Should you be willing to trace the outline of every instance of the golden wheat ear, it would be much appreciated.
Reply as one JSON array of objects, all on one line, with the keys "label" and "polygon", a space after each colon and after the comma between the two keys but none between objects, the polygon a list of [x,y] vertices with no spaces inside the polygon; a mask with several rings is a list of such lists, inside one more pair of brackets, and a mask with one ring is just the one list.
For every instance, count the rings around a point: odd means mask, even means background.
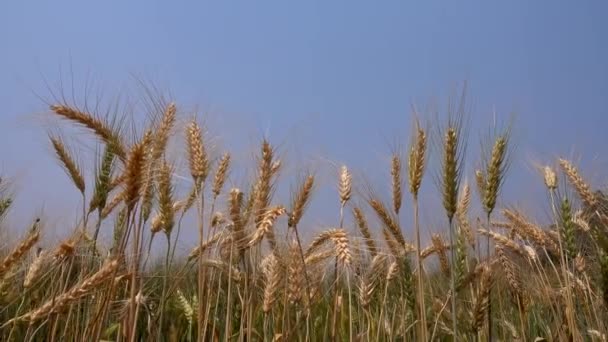
[{"label": "golden wheat ear", "polygon": [[58,136],[54,136],[49,134],[49,140],[50,140],[57,157],[61,163],[66,172],[80,193],[84,195],[85,191],[85,181],[80,168],[78,164],[71,154],[61,138]]},{"label": "golden wheat ear", "polygon": [[363,212],[359,207],[353,207],[353,214],[358,227],[362,235],[363,235],[364,241],[373,259],[378,253],[378,249],[369,229],[367,221]]},{"label": "golden wheat ear", "polygon": [[225,153],[221,157],[214,179],[212,190],[213,195],[216,197],[221,193],[223,187],[227,177],[230,165],[231,157],[229,153]]},{"label": "golden wheat ear", "polygon": [[99,287],[113,276],[119,265],[118,260],[112,260],[107,262],[95,273],[67,291],[48,301],[41,306],[34,310],[29,312],[24,315],[17,318],[14,320],[26,320],[31,322],[35,322],[47,316],[52,313],[57,312],[67,307],[68,305],[89,294]]},{"label": "golden wheat ear", "polygon": [[278,293],[282,282],[281,279],[281,271],[279,263],[275,255],[271,254],[262,260],[262,268],[264,276],[263,310],[264,313],[269,313],[272,309],[277,298]]},{"label": "golden wheat ear", "polygon": [[341,206],[344,207],[346,203],[350,200],[351,196],[352,188],[352,176],[350,172],[346,166],[342,166],[340,170],[338,188]]},{"label": "golden wheat ear", "polygon": [[39,241],[40,237],[40,231],[36,229],[37,230],[30,231],[28,235],[4,258],[0,264],[0,279],[18,263],[35,244]]},{"label": "golden wheat ear", "polygon": [[312,192],[314,185],[314,176],[309,174],[304,180],[299,187],[297,191],[293,196],[291,210],[289,217],[288,224],[289,227],[293,227],[297,226],[302,217],[305,210],[309,202]]},{"label": "golden wheat ear", "polygon": [[154,134],[154,144],[150,147],[151,153],[151,159],[153,163],[159,160],[161,156],[165,153],[171,132],[175,124],[177,108],[174,102],[168,104],[163,114],[163,116]]},{"label": "golden wheat ear", "polygon": [[173,194],[174,190],[172,185],[173,167],[163,160],[160,167],[157,183],[158,193],[158,204],[160,215],[162,222],[162,230],[168,235],[170,235],[174,225],[175,217]]},{"label": "golden wheat ear", "polygon": [[141,195],[141,190],[144,179],[143,175],[146,156],[146,150],[152,138],[152,134],[149,130],[144,136],[141,142],[139,142],[133,145],[130,150],[126,161],[124,177],[124,188],[123,192],[124,194],[123,199],[130,210],[135,206]]},{"label": "golden wheat ear", "polygon": [[597,200],[595,196],[591,191],[591,187],[580,174],[577,168],[569,161],[560,157],[559,163],[564,173],[568,179],[570,183],[574,188],[582,201],[590,208],[595,208],[597,204]]},{"label": "golden wheat ear", "polygon": [[368,202],[370,206],[374,211],[380,220],[383,224],[393,236],[399,244],[401,249],[404,249],[407,244],[404,237],[400,227],[396,219],[389,212],[383,203],[375,198],[370,198]]},{"label": "golden wheat ear", "polygon": [[481,277],[479,289],[475,298],[472,317],[473,317],[472,327],[474,332],[477,333],[482,328],[486,314],[488,310],[490,305],[489,301],[489,297],[493,283],[493,278],[491,269],[486,265],[481,272]]},{"label": "golden wheat ear", "polygon": [[370,304],[374,293],[378,285],[384,270],[386,267],[387,256],[383,255],[378,255],[373,258],[368,269],[363,276],[360,281],[359,288],[359,300],[362,307],[367,308]]},{"label": "golden wheat ear", "polygon": [[187,125],[186,132],[188,152],[188,157],[191,175],[194,180],[204,182],[206,179],[209,172],[209,162],[206,147],[203,140],[203,136],[201,128],[196,121],[193,120]]},{"label": "golden wheat ear", "polygon": [[122,160],[126,160],[126,150],[119,133],[119,129],[114,129],[111,124],[109,124],[103,120],[98,118],[93,115],[65,105],[53,105],[49,107],[56,115],[79,124],[89,129],[111,148],[116,155]]},{"label": "golden wheat ear", "polygon": [[419,192],[425,168],[427,141],[426,133],[420,125],[418,121],[416,121],[416,135],[410,147],[410,152],[408,158],[408,169],[409,189],[411,194],[415,197],[417,197]]},{"label": "golden wheat ear", "polygon": [[393,209],[396,215],[398,215],[402,204],[402,180],[401,173],[402,171],[401,160],[398,154],[394,154],[391,158],[391,167],[390,171],[391,175],[392,195],[393,205]]}]

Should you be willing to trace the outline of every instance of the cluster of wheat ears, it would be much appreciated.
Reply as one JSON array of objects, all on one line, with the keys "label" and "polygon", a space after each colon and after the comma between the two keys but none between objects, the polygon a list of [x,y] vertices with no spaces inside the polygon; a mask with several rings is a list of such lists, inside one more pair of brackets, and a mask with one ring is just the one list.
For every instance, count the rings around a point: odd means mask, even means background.
[{"label": "cluster of wheat ears", "polygon": [[[19,242],[2,248],[0,262],[0,339],[4,341],[193,341],[335,341],[514,340],[525,341],[606,340],[608,311],[608,214],[602,193],[594,191],[571,162],[563,158],[542,169],[552,220],[541,226],[515,208],[495,208],[509,163],[510,130],[498,130],[488,143],[474,176],[481,217],[471,218],[472,191],[463,174],[467,120],[462,106],[450,111],[445,122],[426,126],[417,119],[406,155],[392,154],[386,173],[392,184],[391,203],[386,203],[372,191],[358,191],[349,167],[341,166],[336,176],[339,217],[335,224],[304,242],[299,227],[315,188],[315,174],[306,175],[293,189],[290,203],[277,203],[273,197],[282,165],[271,143],[263,139],[253,175],[247,189],[227,188],[232,166],[230,153],[214,156],[196,119],[178,125],[176,104],[168,103],[151,119],[142,136],[126,136],[117,121],[65,104],[52,105],[48,115],[90,131],[101,146],[92,178],[85,177],[77,159],[58,135],[49,134],[50,142],[59,162],[83,198],[79,223],[68,237],[54,248],[36,248],[45,232],[38,220]],[[442,234],[431,234],[419,221],[419,190],[435,192],[443,205],[445,218]],[[191,191],[178,195],[176,187],[175,157],[166,152],[170,139],[184,139]],[[187,257],[174,254],[186,213],[195,219],[184,228],[199,237]],[[435,183],[426,180],[430,138],[437,137]],[[0,218],[4,218],[13,203],[9,192],[0,180]],[[167,240],[161,261],[151,262],[153,239]],[[106,249],[98,239],[100,228],[112,227],[112,241]],[[403,208],[404,196],[409,198],[407,213]],[[440,126],[432,135],[426,127]],[[430,236],[429,246],[421,245]]]}]

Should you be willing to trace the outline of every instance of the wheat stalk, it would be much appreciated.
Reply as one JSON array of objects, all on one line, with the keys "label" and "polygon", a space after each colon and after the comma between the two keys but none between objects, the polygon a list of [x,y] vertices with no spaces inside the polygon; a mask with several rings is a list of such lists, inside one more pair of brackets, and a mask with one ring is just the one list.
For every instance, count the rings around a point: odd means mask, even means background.
[{"label": "wheat stalk", "polygon": [[415,138],[411,144],[408,162],[408,171],[410,188],[410,192],[413,197],[414,221],[416,237],[416,261],[418,269],[417,276],[417,301],[419,306],[420,328],[419,335],[422,340],[427,340],[427,330],[426,313],[424,293],[424,289],[423,268],[421,252],[421,242],[419,218],[419,210],[418,195],[425,167],[426,141],[426,133],[420,126],[418,120],[416,120],[416,134]]}]

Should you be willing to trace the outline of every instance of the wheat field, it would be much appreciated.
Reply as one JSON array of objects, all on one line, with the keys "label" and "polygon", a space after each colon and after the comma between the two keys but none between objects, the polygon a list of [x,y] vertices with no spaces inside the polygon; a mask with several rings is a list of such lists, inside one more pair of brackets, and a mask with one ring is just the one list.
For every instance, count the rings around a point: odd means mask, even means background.
[{"label": "wheat field", "polygon": [[[314,172],[298,178],[280,171],[285,167],[271,141],[262,138],[249,170],[238,170],[251,176],[244,188],[229,187],[233,161],[230,152],[211,152],[207,128],[170,101],[135,134],[120,125],[120,118],[99,114],[65,103],[52,104],[46,115],[61,124],[88,133],[101,146],[93,156],[95,173],[87,174],[63,137],[49,132],[49,145],[83,202],[75,209],[79,223],[65,231],[64,240],[52,248],[39,249],[45,235],[43,222],[34,222],[22,235],[3,243],[0,252],[0,340],[5,341],[503,341],[606,341],[608,312],[608,214],[605,197],[585,180],[584,173],[569,159],[546,160],[538,171],[538,184],[545,189],[548,201],[537,206],[550,208],[551,219],[543,222],[500,201],[502,187],[512,162],[510,128],[496,129],[479,156],[466,155],[468,122],[462,109],[449,110],[441,122],[412,114],[412,133],[405,153],[393,153],[384,171],[392,190],[385,196],[354,176],[348,165],[338,167],[332,187],[339,202],[336,222],[321,228],[303,226],[302,219],[316,214],[307,210],[318,187]],[[419,217],[424,205],[418,198],[424,192],[441,204],[441,227],[431,230]],[[0,182],[0,227],[5,228],[13,209],[9,174]],[[291,186],[291,200],[280,203],[275,197],[280,178]],[[194,236],[188,253],[176,253],[177,242],[185,235]],[[172,139],[183,142],[182,153],[168,153],[167,146]],[[473,175],[466,174],[465,158],[480,162]],[[189,184],[188,192],[177,191],[177,184]],[[102,230],[112,237],[107,243],[100,240]],[[175,171],[182,162],[187,172]],[[431,167],[430,158],[440,161]]]}]

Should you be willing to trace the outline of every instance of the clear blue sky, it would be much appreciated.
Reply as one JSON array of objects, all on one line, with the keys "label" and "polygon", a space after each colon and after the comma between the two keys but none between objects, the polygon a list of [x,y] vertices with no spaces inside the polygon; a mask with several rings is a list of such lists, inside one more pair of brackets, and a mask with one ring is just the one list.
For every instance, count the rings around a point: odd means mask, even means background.
[{"label": "clear blue sky", "polygon": [[[608,3],[604,1],[379,1],[161,1],[3,1],[0,5],[0,140],[0,172],[14,179],[19,193],[17,212],[43,210],[48,215],[71,209],[79,199],[66,187],[67,179],[49,156],[41,118],[46,106],[36,95],[50,96],[45,81],[56,91],[61,76],[66,90],[72,77],[80,89],[89,78],[110,96],[117,95],[127,86],[133,94],[133,74],[172,93],[180,105],[208,113],[207,123],[222,147],[248,153],[247,145],[265,135],[302,159],[291,158],[291,167],[309,166],[322,159],[350,165],[358,172],[376,181],[387,174],[386,160],[397,141],[406,144],[409,130],[411,104],[425,105],[432,97],[445,98],[456,83],[468,79],[473,106],[471,144],[476,149],[480,130],[490,126],[493,110],[502,122],[516,112],[515,135],[517,146],[507,196],[522,197],[540,184],[532,177],[531,162],[545,162],[558,155],[581,157],[589,174],[599,186],[604,180],[600,172],[606,165],[605,146],[608,117]],[[436,191],[427,177],[426,192]],[[478,154],[472,152],[468,161],[475,162]],[[326,184],[334,180],[325,176]]]}]

